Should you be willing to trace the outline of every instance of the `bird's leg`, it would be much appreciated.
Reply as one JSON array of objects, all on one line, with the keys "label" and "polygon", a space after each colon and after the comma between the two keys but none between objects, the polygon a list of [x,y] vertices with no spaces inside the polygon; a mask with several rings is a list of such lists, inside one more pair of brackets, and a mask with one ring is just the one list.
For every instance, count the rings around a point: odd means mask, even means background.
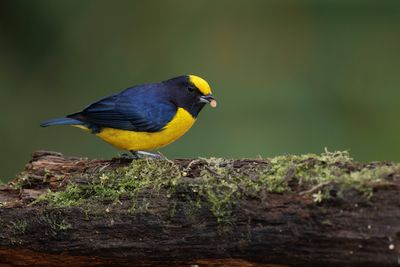
[{"label": "bird's leg", "polygon": [[148,152],[144,151],[138,151],[130,150],[131,154],[132,155],[123,154],[123,156],[126,156],[132,159],[137,159],[149,157],[150,158],[155,158],[159,159],[162,158],[162,155]]},{"label": "bird's leg", "polygon": [[160,154],[156,153],[152,153],[144,151],[135,151],[137,156],[142,157],[146,157],[155,158],[159,159],[163,157]]}]

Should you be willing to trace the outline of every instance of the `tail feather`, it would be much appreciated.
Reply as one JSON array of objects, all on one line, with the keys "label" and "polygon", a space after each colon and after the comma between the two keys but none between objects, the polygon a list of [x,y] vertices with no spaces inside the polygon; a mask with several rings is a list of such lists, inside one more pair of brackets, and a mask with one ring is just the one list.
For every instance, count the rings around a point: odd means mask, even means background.
[{"label": "tail feather", "polygon": [[40,126],[45,127],[56,125],[81,125],[84,123],[80,121],[75,119],[69,118],[57,118],[55,119],[48,120],[40,124]]}]

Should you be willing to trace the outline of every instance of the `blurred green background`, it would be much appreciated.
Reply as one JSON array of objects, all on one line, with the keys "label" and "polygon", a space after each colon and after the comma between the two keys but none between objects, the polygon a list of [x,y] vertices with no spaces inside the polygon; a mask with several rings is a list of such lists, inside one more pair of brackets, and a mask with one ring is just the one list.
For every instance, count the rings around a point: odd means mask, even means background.
[{"label": "blurred green background", "polygon": [[96,0],[76,1],[45,1],[12,0],[0,2],[0,121],[1,133],[0,176],[4,181],[12,178],[30,158],[32,151],[41,149],[58,151],[68,155],[102,158],[115,157],[119,152],[99,139],[72,127],[39,128],[40,121],[78,111],[91,102],[135,84],[159,81],[182,74],[198,74],[209,81],[219,102],[218,109],[205,108],[191,131],[177,142],[160,151],[170,158],[203,156],[240,157],[273,156],[278,154],[320,152],[326,147],[331,150],[349,150],[357,160],[400,160],[400,72],[400,6],[398,1],[187,1],[102,1]]}]

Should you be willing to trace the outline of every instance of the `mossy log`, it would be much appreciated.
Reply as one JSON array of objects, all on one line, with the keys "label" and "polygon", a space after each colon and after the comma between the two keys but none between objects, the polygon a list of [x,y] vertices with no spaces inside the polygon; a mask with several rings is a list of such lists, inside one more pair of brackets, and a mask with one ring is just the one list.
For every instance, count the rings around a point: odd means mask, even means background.
[{"label": "mossy log", "polygon": [[0,265],[34,265],[47,266],[76,265],[193,266],[271,266],[277,264],[288,266],[398,266],[400,260],[400,164],[379,162],[364,164],[353,161],[346,152],[326,152],[320,155],[282,156],[269,159],[240,160],[210,159],[188,159],[166,160],[116,158],[109,160],[94,160],[66,157],[58,153],[39,151],[13,181],[0,187]]}]

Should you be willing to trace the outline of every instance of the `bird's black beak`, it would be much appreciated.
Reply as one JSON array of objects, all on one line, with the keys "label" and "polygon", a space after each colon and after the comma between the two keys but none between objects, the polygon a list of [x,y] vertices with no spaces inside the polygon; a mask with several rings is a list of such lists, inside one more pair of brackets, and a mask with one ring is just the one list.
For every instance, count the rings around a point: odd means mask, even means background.
[{"label": "bird's black beak", "polygon": [[217,106],[217,103],[214,97],[210,94],[204,96],[202,96],[199,98],[199,102],[202,103],[206,103],[206,104],[210,103],[210,106],[214,108]]},{"label": "bird's black beak", "polygon": [[213,100],[215,100],[213,96],[211,95],[207,95],[203,96],[200,96],[199,101],[199,102],[204,103],[209,103]]}]

